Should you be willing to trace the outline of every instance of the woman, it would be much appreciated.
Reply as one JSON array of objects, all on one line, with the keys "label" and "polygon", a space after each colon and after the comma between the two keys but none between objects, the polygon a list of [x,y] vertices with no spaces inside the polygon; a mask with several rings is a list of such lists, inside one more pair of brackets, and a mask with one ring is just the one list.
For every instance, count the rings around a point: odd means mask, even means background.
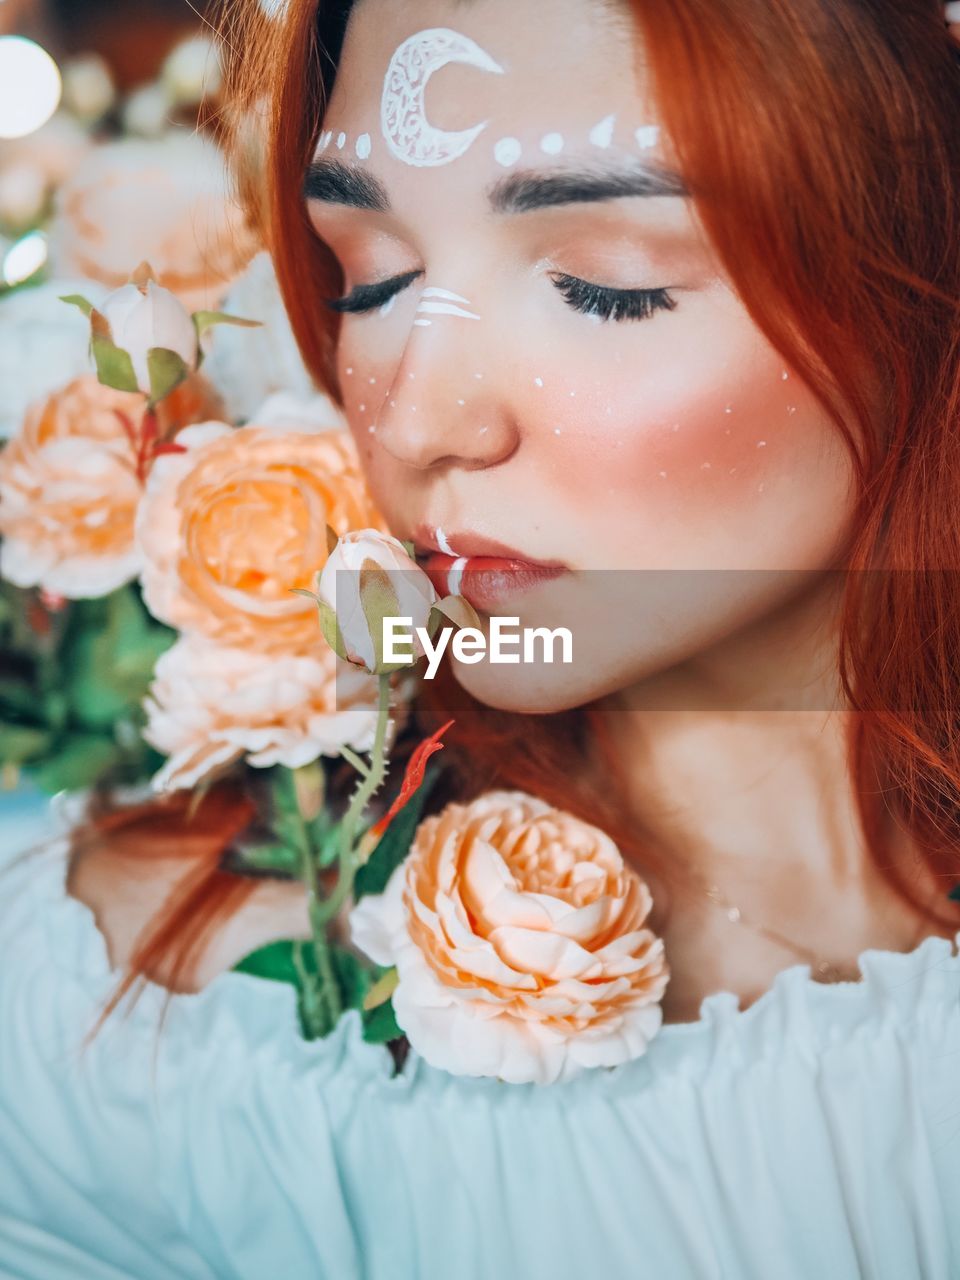
[{"label": "woman", "polygon": [[[679,0],[484,0],[289,2],[232,33],[240,113],[269,91],[268,235],[300,346],[319,380],[340,396],[380,507],[440,584],[532,624],[576,627],[579,660],[570,669],[458,666],[434,701],[457,714],[463,794],[502,784],[526,789],[611,831],[652,886],[671,971],[663,1028],[640,1060],[546,1089],[453,1077],[414,1058],[398,1075],[346,1018],[327,1041],[300,1042],[272,985],[227,970],[270,938],[306,935],[305,905],[294,886],[245,883],[209,866],[246,816],[240,803],[202,809],[191,847],[219,916],[168,908],[148,957],[136,942],[171,889],[174,833],[148,818],[72,859],[68,876],[28,862],[11,874],[2,930],[3,1095],[23,1102],[3,1112],[3,1258],[17,1276],[607,1276],[940,1279],[960,1273],[960,1162],[954,1093],[960,1042],[960,959],[953,955],[960,777],[956,740],[958,415],[960,76],[941,16],[921,0],[743,0],[733,7]],[[108,1021],[80,1056],[79,1045],[120,973],[130,967],[154,979],[128,1022]],[[153,1036],[166,985],[176,988],[162,1034]],[[144,871],[143,838],[161,853]],[[489,585],[511,568],[521,583]]]}]

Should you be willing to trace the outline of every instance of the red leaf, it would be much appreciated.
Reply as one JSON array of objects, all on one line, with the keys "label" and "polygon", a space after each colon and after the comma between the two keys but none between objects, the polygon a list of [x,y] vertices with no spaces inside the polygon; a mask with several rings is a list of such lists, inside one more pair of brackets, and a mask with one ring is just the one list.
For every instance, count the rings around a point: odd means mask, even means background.
[{"label": "red leaf", "polygon": [[391,821],[417,790],[423,782],[427,761],[436,752],[443,749],[444,744],[438,740],[456,721],[450,720],[416,747],[409,758],[399,793],[385,815],[376,822],[371,829],[375,835],[381,836]]}]

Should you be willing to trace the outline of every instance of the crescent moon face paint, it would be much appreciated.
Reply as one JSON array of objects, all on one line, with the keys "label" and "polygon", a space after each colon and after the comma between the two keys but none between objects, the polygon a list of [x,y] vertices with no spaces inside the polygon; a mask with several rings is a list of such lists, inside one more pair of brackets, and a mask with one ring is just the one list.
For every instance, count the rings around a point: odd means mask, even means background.
[{"label": "crescent moon face paint", "polygon": [[497,74],[503,74],[503,68],[472,39],[448,28],[430,28],[416,33],[403,41],[392,56],[385,77],[381,102],[381,124],[383,135],[392,153],[405,164],[420,167],[431,167],[446,164],[463,155],[486,127],[486,121],[461,131],[445,131],[434,126],[427,118],[425,107],[425,89],[434,72],[451,63],[459,63]]}]

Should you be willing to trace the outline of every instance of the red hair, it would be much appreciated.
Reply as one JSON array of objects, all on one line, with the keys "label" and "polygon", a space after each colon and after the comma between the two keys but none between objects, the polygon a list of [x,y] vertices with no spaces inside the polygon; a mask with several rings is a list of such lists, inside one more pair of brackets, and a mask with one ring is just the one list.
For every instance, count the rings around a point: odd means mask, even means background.
[{"label": "red hair", "polygon": [[[960,561],[960,66],[936,0],[624,0],[640,31],[664,123],[709,237],[756,325],[829,408],[853,461],[859,496],[840,631],[839,668],[853,718],[849,763],[872,856],[905,897],[943,926],[954,924],[945,891],[960,869],[960,624],[955,573]],[[301,193],[303,174],[315,148],[351,4],[290,0],[277,20],[251,1],[230,5],[224,40],[232,101],[223,131],[239,158],[241,183],[261,224],[302,353],[318,382],[339,400],[334,361],[338,318],[319,303],[339,290],[338,265],[309,226]],[[607,747],[596,705],[553,716],[516,716],[483,707],[463,692],[448,674],[426,689],[422,709],[436,724],[454,714],[458,723],[447,740],[463,793],[503,784],[530,791],[609,830],[640,866],[664,865],[638,818],[618,805],[617,761]],[[945,883],[942,911],[928,908],[882,846],[884,809],[909,831],[924,862]],[[264,124],[262,150],[249,121]]]}]

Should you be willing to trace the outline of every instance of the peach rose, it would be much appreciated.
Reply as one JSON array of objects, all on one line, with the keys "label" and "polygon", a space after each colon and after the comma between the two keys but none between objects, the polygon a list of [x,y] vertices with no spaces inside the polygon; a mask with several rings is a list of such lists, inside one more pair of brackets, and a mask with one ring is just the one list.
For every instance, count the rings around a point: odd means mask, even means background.
[{"label": "peach rose", "polygon": [[660,1001],[669,976],[662,940],[642,925],[653,903],[647,886],[624,862],[615,844],[601,831],[524,793],[496,791],[465,804],[452,804],[420,824],[407,859],[394,871],[383,894],[364,897],[349,916],[352,939],[377,964],[397,967],[398,983],[392,999],[397,1020],[417,1052],[431,1064],[456,1074],[496,1076],[506,1081],[547,1083],[570,1078],[586,1068],[616,1065],[642,1054],[661,1023]]},{"label": "peach rose", "polygon": [[50,249],[52,271],[59,274],[84,276],[116,289],[127,283],[131,272],[142,260],[150,262],[159,283],[176,294],[188,310],[217,309],[233,279],[242,271],[257,246],[229,192],[224,164],[215,145],[196,134],[184,133],[153,141],[127,139],[101,145],[88,155],[57,196],[57,213],[51,230]]},{"label": "peach rose", "polygon": [[157,459],[137,519],[137,536],[145,561],[142,579],[146,605],[156,617],[182,632],[201,634],[218,643],[262,652],[313,653],[323,644],[314,603],[290,589],[310,590],[327,557],[325,526],[328,522],[338,533],[357,526],[384,527],[363,480],[352,438],[343,431],[290,430],[252,425],[237,429],[214,421],[184,430],[176,440],[186,451]]},{"label": "peach rose", "polygon": [[[134,536],[135,513],[143,491],[137,472],[135,452],[123,423],[124,418],[138,432],[144,411],[143,397],[106,388],[92,374],[76,379],[29,411],[21,428],[0,454],[0,576],[21,587],[39,586],[72,599],[98,597],[114,590],[136,576],[142,564]],[[199,378],[170,397],[160,417],[165,430],[215,405],[216,399]]]},{"label": "peach rose", "polygon": [[282,654],[271,657],[241,649],[221,647],[197,636],[181,637],[157,662],[153,683],[144,704],[149,719],[143,737],[169,759],[152,781],[156,791],[191,787],[213,769],[246,755],[249,763],[260,768],[280,764],[294,769],[325,755],[337,755],[345,744],[363,752],[371,747],[377,718],[377,682],[337,659],[331,650],[321,645],[309,656]]}]

